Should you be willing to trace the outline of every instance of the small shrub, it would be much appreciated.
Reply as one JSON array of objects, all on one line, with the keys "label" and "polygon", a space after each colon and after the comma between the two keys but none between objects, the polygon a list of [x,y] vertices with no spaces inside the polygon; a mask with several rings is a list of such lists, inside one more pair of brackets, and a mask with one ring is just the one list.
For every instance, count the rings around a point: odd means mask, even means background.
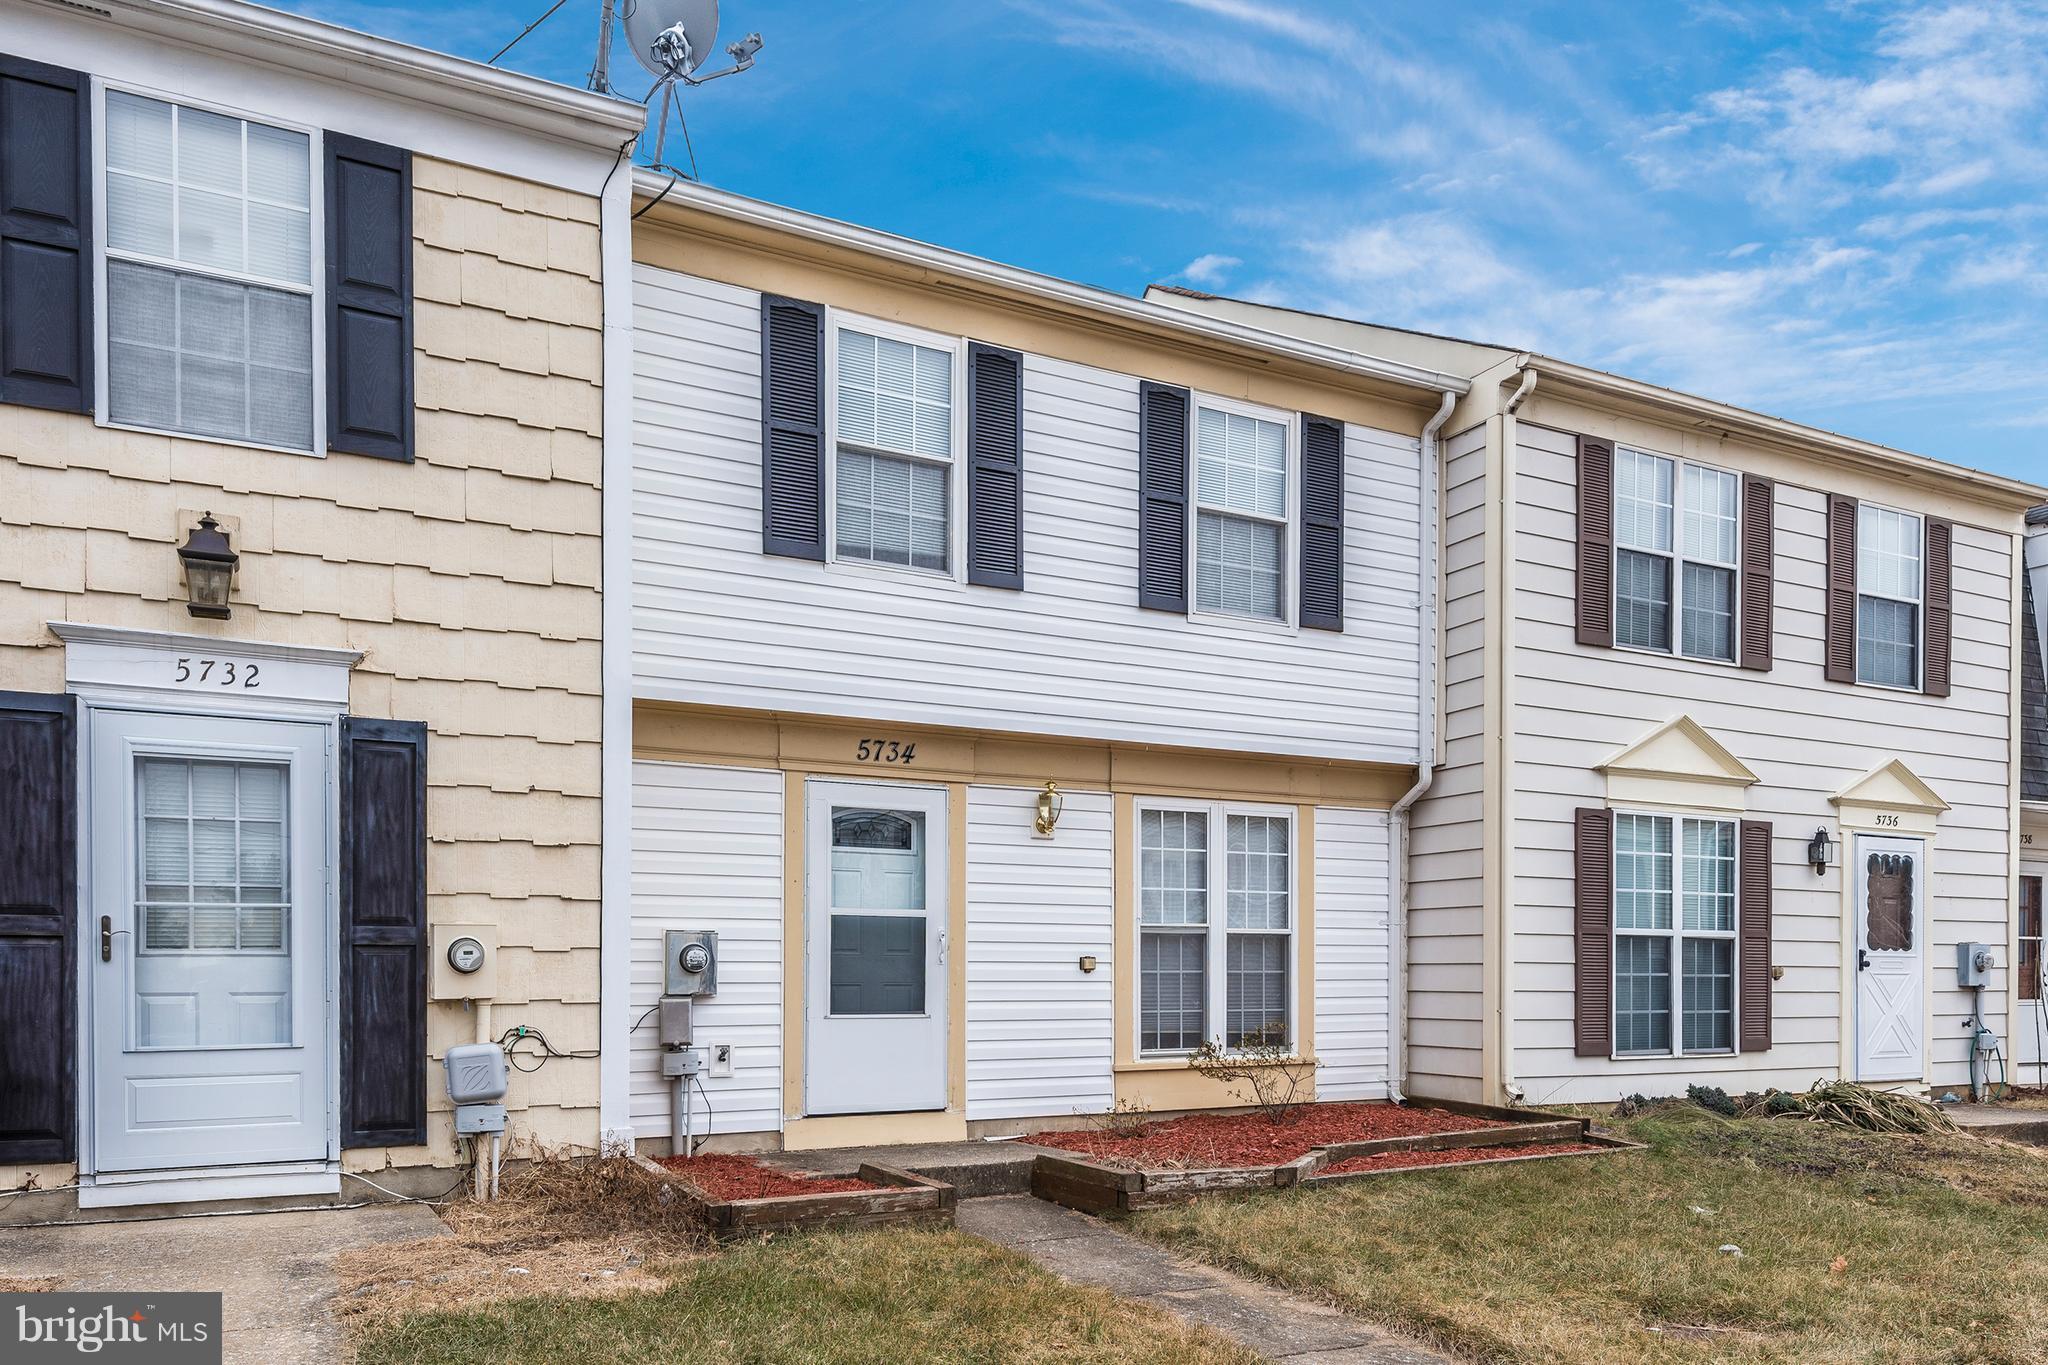
[{"label": "small shrub", "polygon": [[1088,1116],[1091,1126],[1110,1136],[1118,1138],[1136,1138],[1144,1136],[1150,1129],[1153,1122],[1149,1105],[1143,1101],[1129,1098],[1119,1098],[1108,1112]]},{"label": "small shrub", "polygon": [[1626,1119],[1637,1117],[1662,1102],[1640,1093],[1632,1093],[1619,1101],[1613,1113],[1613,1117]]},{"label": "small shrub", "polygon": [[1227,1051],[1208,1041],[1190,1055],[1190,1066],[1200,1074],[1232,1085],[1236,1094],[1257,1108],[1266,1119],[1276,1124],[1286,1121],[1297,1107],[1311,1098],[1314,1073],[1320,1062],[1302,1059],[1287,1038],[1284,1023],[1276,1023],[1246,1034],[1237,1049]]},{"label": "small shrub", "polygon": [[1736,1118],[1741,1109],[1723,1088],[1698,1085],[1689,1085],[1687,1091],[1687,1097],[1693,1104],[1723,1117]]}]

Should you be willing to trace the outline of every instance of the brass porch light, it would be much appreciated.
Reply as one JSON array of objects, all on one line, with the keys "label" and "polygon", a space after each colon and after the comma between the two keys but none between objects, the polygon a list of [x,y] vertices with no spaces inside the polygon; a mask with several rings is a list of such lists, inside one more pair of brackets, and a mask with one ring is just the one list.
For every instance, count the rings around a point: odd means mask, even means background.
[{"label": "brass porch light", "polygon": [[1041,836],[1049,837],[1053,834],[1063,809],[1063,798],[1054,780],[1047,780],[1042,791],[1037,795],[1034,822],[1035,832]]},{"label": "brass porch light", "polygon": [[231,548],[228,536],[207,511],[177,552],[184,569],[188,591],[188,611],[192,616],[227,620],[231,615],[229,597],[234,573],[239,557]]}]

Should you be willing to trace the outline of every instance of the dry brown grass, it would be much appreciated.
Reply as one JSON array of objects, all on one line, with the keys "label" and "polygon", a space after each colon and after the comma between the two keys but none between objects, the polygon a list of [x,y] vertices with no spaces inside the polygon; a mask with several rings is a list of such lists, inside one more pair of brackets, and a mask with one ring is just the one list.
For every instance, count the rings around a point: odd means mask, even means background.
[{"label": "dry brown grass", "polygon": [[16,1277],[0,1275],[0,1293],[31,1293],[49,1291],[57,1288],[63,1283],[59,1277]]},{"label": "dry brown grass", "polygon": [[429,1238],[344,1251],[336,1265],[341,1287],[332,1307],[337,1318],[360,1332],[416,1313],[452,1309],[535,1295],[569,1298],[606,1297],[662,1289],[668,1282],[664,1271],[702,1252],[706,1239],[668,1187],[624,1158],[572,1161],[542,1153],[506,1180],[500,1200],[483,1204],[461,1196],[439,1208],[446,1232]]}]

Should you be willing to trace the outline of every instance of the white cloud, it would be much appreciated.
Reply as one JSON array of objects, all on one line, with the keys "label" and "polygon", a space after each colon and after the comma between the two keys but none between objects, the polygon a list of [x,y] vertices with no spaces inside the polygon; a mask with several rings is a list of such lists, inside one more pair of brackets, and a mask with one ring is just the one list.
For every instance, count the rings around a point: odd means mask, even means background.
[{"label": "white cloud", "polygon": [[1220,285],[1233,269],[1243,262],[1238,257],[1216,253],[1206,253],[1189,262],[1180,272],[1180,277],[1195,285],[1206,286]]}]

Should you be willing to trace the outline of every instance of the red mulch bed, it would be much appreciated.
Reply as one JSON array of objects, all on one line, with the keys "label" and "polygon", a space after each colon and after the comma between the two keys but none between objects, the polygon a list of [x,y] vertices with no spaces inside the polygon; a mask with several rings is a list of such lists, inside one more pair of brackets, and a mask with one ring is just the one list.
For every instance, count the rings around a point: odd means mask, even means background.
[{"label": "red mulch bed", "polygon": [[1105,1163],[1128,1168],[1226,1168],[1277,1165],[1293,1161],[1325,1144],[1425,1134],[1472,1131],[1508,1125],[1501,1121],[1427,1108],[1378,1103],[1325,1103],[1303,1106],[1277,1125],[1260,1113],[1196,1114],[1150,1124],[1142,1133],[1129,1137],[1098,1130],[1040,1132],[1023,1139],[1033,1145],[1072,1151]]},{"label": "red mulch bed", "polygon": [[659,1159],[659,1164],[681,1176],[708,1199],[720,1202],[758,1198],[862,1191],[881,1188],[859,1178],[837,1178],[787,1172],[745,1155],[710,1153],[687,1158],[671,1156]]},{"label": "red mulch bed", "polygon": [[1318,1172],[1318,1176],[1346,1174],[1352,1172],[1432,1167],[1483,1161],[1515,1156],[1557,1155],[1608,1150],[1596,1144],[1576,1142],[1550,1142],[1509,1146],[1478,1147],[1433,1151],[1396,1151],[1356,1157],[1330,1164]]}]

